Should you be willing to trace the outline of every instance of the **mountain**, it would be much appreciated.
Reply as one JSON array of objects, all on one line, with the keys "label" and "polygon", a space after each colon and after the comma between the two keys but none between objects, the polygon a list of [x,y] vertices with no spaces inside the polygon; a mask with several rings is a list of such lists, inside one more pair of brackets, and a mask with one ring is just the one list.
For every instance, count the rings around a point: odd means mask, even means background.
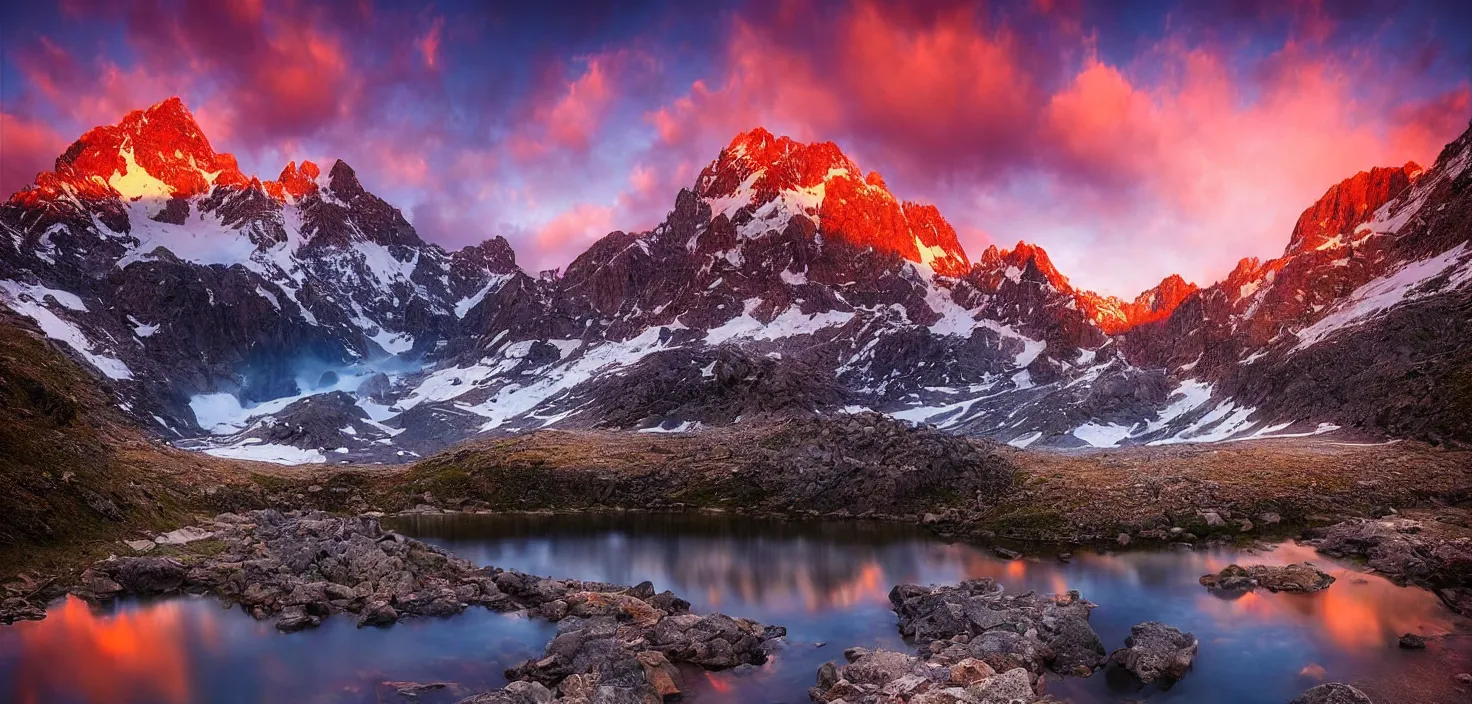
[{"label": "mountain", "polygon": [[216,153],[182,102],[172,99],[85,134],[56,160],[56,165],[0,208],[0,273],[8,305],[33,319],[99,370],[156,429],[175,437],[197,434],[219,416],[201,418],[202,403],[229,408],[303,393],[321,387],[325,370],[365,365],[392,355],[426,358],[458,334],[467,308],[487,296],[494,282],[516,267],[498,251],[484,257],[485,248],[510,247],[493,242],[458,259],[421,240],[397,210],[364,189],[349,165],[339,160],[324,174],[314,163],[289,164],[275,182],[242,175],[232,155]]},{"label": "mountain", "polygon": [[758,128],[736,136],[676,198],[666,220],[648,232],[608,234],[558,273],[527,274],[502,238],[450,253],[422,241],[399,211],[366,190],[348,165],[288,164],[274,182],[244,177],[231,156],[216,153],[177,98],[88,133],[0,211],[0,297],[105,376],[126,411],[183,446],[234,457],[288,461],[396,461],[482,433],[512,433],[547,426],[667,431],[733,423],[762,416],[871,410],[1016,444],[1066,447],[1204,441],[1333,431],[1338,428],[1456,442],[1472,438],[1445,383],[1466,373],[1457,339],[1467,340],[1468,240],[1468,135],[1449,145],[1431,168],[1373,169],[1335,186],[1300,217],[1282,257],[1265,263],[1246,259],[1223,281],[1201,289],[1173,275],[1129,302],[1073,288],[1039,246],[991,247],[972,261],[936,207],[901,200],[831,143],[802,144]]}]

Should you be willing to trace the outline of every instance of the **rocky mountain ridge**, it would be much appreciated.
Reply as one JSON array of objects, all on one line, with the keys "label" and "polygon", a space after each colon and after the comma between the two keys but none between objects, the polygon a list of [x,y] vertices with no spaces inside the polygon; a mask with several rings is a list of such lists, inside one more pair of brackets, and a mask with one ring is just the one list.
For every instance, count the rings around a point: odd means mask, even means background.
[{"label": "rocky mountain ridge", "polygon": [[[1333,187],[1300,218],[1282,258],[1244,261],[1223,281],[1201,289],[1173,275],[1129,302],[1073,288],[1040,247],[988,248],[973,263],[937,209],[899,199],[832,143],[803,144],[756,129],[737,136],[677,198],[666,220],[649,232],[606,235],[556,275],[529,275],[502,238],[450,253],[422,241],[398,210],[367,191],[348,165],[288,164],[275,182],[244,177],[230,154],[216,154],[177,98],[87,133],[45,174],[0,209],[0,284],[5,302],[103,374],[124,409],[179,443],[227,456],[278,461],[391,461],[429,452],[478,433],[509,433],[550,426],[682,431],[764,415],[873,411],[1020,445],[1105,446],[1318,433],[1348,426],[1364,432],[1467,442],[1467,429],[1450,420],[1465,398],[1434,399],[1435,384],[1472,368],[1456,351],[1470,316],[1451,317],[1468,299],[1472,136],[1451,143],[1433,166],[1370,170]],[[1398,405],[1388,414],[1358,389],[1378,389]],[[1357,386],[1351,389],[1333,372],[1348,362]]]}]

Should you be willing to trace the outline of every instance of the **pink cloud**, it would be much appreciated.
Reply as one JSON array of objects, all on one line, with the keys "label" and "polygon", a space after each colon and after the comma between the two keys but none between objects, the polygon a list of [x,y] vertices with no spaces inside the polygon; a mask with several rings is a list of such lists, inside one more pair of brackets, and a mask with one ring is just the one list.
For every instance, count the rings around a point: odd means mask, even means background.
[{"label": "pink cloud", "polygon": [[614,221],[615,207],[589,203],[578,203],[557,215],[537,230],[534,239],[537,248],[532,254],[531,261],[537,263],[536,268],[550,268],[560,266],[568,262],[598,239],[615,229]]},{"label": "pink cloud", "polygon": [[7,196],[31,183],[40,171],[47,168],[66,147],[69,141],[42,122],[34,121],[6,112],[0,112],[0,137],[5,143],[3,155],[0,159],[0,191]]},{"label": "pink cloud", "polygon": [[[1128,296],[1174,271],[1205,284],[1245,255],[1271,256],[1283,247],[1297,214],[1332,184],[1366,167],[1428,160],[1463,128],[1472,104],[1468,82],[1428,89],[1419,83],[1436,50],[1395,54],[1372,42],[1336,47],[1337,20],[1320,3],[1187,4],[1170,16],[1165,36],[1137,47],[1132,56],[1100,55],[1101,39],[1078,0],[1041,0],[1000,8],[945,0],[909,5],[860,0],[834,7],[775,0],[731,13],[701,75],[683,72],[677,55],[638,36],[595,46],[582,55],[528,55],[524,63],[540,67],[525,93],[500,89],[503,77],[487,74],[471,105],[448,104],[444,39],[479,31],[451,17],[385,13],[366,3],[101,3],[67,0],[67,16],[123,22],[132,64],[43,38],[12,52],[26,87],[6,122],[53,127],[69,137],[168,96],[182,93],[214,144],[272,176],[287,159],[342,157],[354,165],[367,186],[408,211],[425,237],[453,246],[509,232],[534,266],[561,265],[611,229],[638,230],[655,225],[705,164],[738,133],[759,125],[801,140],[833,140],[866,168],[880,171],[898,196],[937,203],[974,256],[990,239],[1038,241],[1077,283]],[[53,135],[27,134],[25,150],[7,147],[3,178],[46,168],[57,153],[35,154]],[[1280,45],[1243,47],[1240,36],[1208,32],[1218,25],[1264,26],[1280,22],[1292,30]]]},{"label": "pink cloud", "polygon": [[[1296,216],[1332,184],[1368,167],[1428,159],[1462,128],[1469,102],[1466,83],[1428,101],[1408,102],[1393,89],[1413,77],[1414,67],[1368,49],[1344,55],[1323,44],[1335,25],[1311,4],[1294,11],[1295,34],[1277,50],[1249,66],[1233,65],[1235,47],[1170,35],[1122,66],[1099,59],[1072,3],[1039,2],[1050,40],[1028,41],[1007,25],[991,23],[966,8],[915,10],[860,1],[816,24],[786,4],[772,19],[734,22],[722,73],[693,82],[686,93],[647,114],[657,139],[649,159],[681,173],[708,160],[737,132],[759,124],[800,139],[832,139],[867,168],[879,169],[900,197],[936,200],[974,253],[990,238],[1040,241],[1079,283],[1123,295],[1132,295],[1174,271],[1205,284],[1223,275],[1242,256],[1271,256],[1282,250]],[[807,41],[793,41],[786,22],[808,29]]]},{"label": "pink cloud", "polygon": [[425,66],[431,69],[437,68],[438,56],[441,40],[441,34],[444,23],[444,17],[435,17],[430,29],[423,37],[416,41],[416,45],[423,56]]}]

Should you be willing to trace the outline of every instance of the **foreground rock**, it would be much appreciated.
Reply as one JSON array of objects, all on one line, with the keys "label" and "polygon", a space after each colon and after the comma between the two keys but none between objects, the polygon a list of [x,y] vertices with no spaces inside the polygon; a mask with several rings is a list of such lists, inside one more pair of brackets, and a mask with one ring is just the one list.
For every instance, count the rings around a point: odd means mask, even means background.
[{"label": "foreground rock", "polygon": [[1304,692],[1288,704],[1373,704],[1372,700],[1362,692],[1350,685],[1339,683],[1326,683],[1312,688]]},{"label": "foreground rock", "polygon": [[1401,584],[1412,584],[1434,590],[1447,605],[1463,615],[1472,616],[1472,538],[1466,534],[1468,515],[1460,510],[1446,509],[1445,514],[1436,516],[1436,520],[1422,521],[1397,517],[1382,519],[1352,519],[1315,532],[1317,538],[1311,541],[1319,552],[1336,557],[1365,559],[1368,567]]},{"label": "foreground rock", "polygon": [[1094,605],[1082,599],[1075,590],[1061,595],[1039,595],[1029,592],[1009,597],[992,579],[969,580],[954,586],[932,587],[900,584],[888,596],[899,618],[901,634],[927,644],[931,660],[949,666],[968,658],[981,660],[1000,673],[1022,666],[1035,676],[1048,669],[1067,675],[1087,676],[1104,662],[1105,649],[1087,620]]},{"label": "foreground rock", "polygon": [[1281,566],[1267,565],[1255,565],[1244,568],[1235,564],[1230,565],[1219,573],[1206,575],[1200,578],[1200,583],[1213,591],[1249,591],[1260,587],[1275,592],[1314,592],[1327,589],[1336,578],[1309,563],[1305,562]]},{"label": "foreground rock", "polygon": [[29,620],[43,620],[46,614],[44,605],[23,597],[12,597],[0,601],[0,625],[9,625],[18,621]]},{"label": "foreground rock", "polygon": [[816,686],[808,691],[814,703],[841,702],[848,704],[906,703],[911,704],[1006,704],[1056,701],[1035,693],[1029,671],[1023,667],[1016,667],[999,674],[984,662],[970,657],[948,668],[932,660],[893,651],[855,648],[844,652],[849,664],[840,666],[829,663],[820,668]]},{"label": "foreground rock", "polygon": [[1125,639],[1125,647],[1111,654],[1110,661],[1126,669],[1146,684],[1156,681],[1172,682],[1184,676],[1189,669],[1198,651],[1198,642],[1193,635],[1158,622],[1151,621],[1132,626],[1131,635]]},{"label": "foreground rock", "polygon": [[762,664],[786,630],[720,614],[700,615],[689,613],[687,603],[666,592],[656,595],[648,582],[622,593],[576,592],[544,604],[542,611],[559,622],[559,632],[547,647],[543,658],[527,661],[505,671],[512,684],[501,690],[478,695],[462,701],[483,703],[542,702],[660,702],[680,696],[685,685],[675,663],[688,663],[711,669]]},{"label": "foreground rock", "polygon": [[1055,701],[1037,693],[1042,675],[1048,671],[1088,677],[1104,661],[1104,647],[1088,622],[1091,605],[1076,593],[1042,596],[1030,592],[1009,596],[992,579],[977,579],[950,586],[897,585],[889,595],[902,634],[922,644],[918,655],[858,648],[845,651],[846,665],[826,664],[819,671],[816,686],[808,691],[814,702],[941,704],[986,704]]}]

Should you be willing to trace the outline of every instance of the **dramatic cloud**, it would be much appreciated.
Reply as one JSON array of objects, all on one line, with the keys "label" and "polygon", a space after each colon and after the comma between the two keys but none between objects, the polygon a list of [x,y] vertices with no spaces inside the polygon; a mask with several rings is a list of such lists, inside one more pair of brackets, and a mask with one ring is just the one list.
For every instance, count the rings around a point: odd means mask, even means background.
[{"label": "dramatic cloud", "polygon": [[1370,166],[1429,161],[1472,117],[1472,40],[1462,31],[1472,12],[1462,4],[1239,2],[1124,7],[1078,0],[895,3],[762,0],[720,6],[647,3],[620,8],[430,2],[311,3],[301,0],[68,2],[1,10],[3,131],[0,190],[18,190],[84,130],[176,94],[183,97],[219,150],[236,152],[246,170],[273,177],[287,161],[346,159],[370,188],[403,209],[423,236],[451,248],[504,234],[528,269],[559,267],[611,230],[637,231],[657,224],[683,189],[734,135],[758,125],[804,140],[832,140],[904,198],[937,203],[973,254],[991,243],[1038,242],[1077,284],[1127,296],[1175,271],[1204,284],[1222,275],[1242,256],[1272,256],[1282,249],[1297,214],[1332,184]]}]

